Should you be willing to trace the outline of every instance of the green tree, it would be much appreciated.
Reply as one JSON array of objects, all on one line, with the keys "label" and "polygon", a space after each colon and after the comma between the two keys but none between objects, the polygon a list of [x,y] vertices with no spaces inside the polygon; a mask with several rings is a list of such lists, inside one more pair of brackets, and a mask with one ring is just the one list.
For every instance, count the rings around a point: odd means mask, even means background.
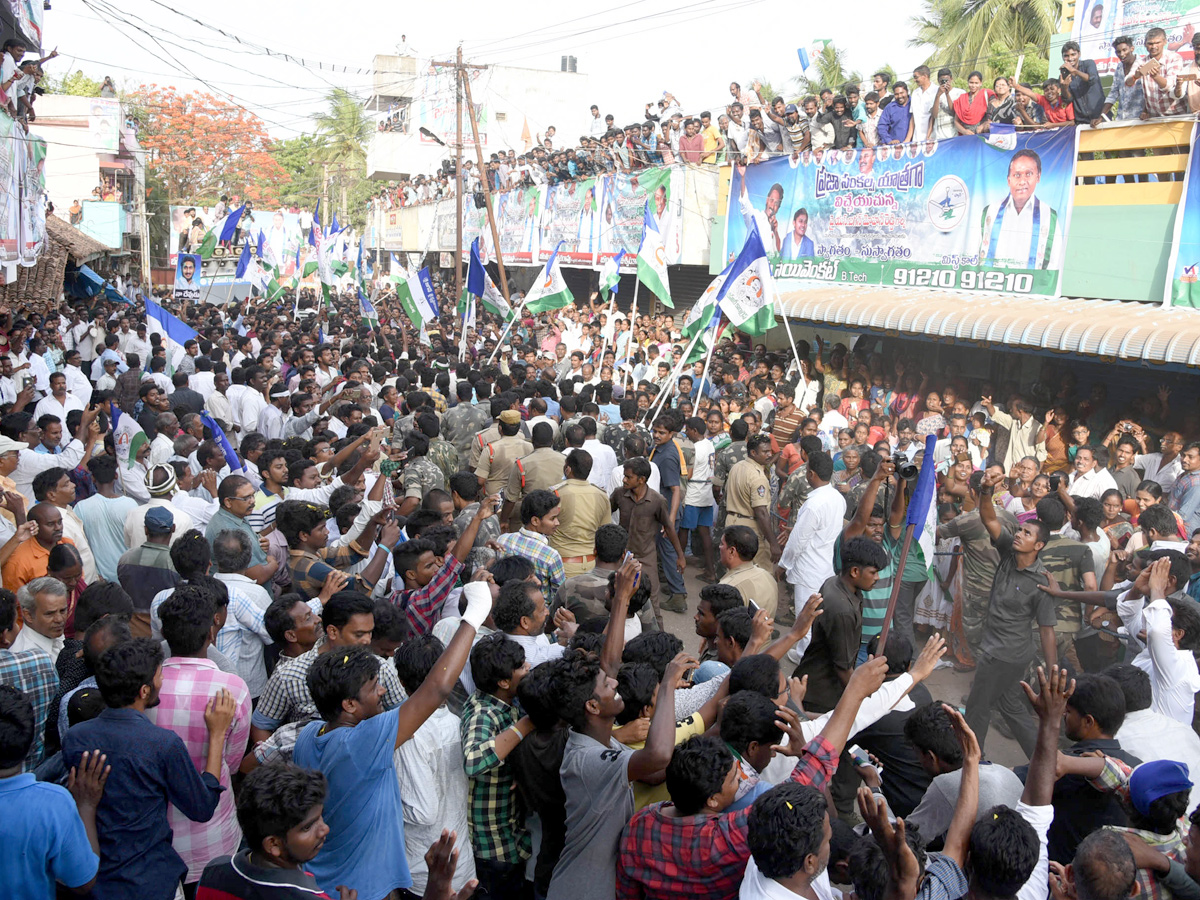
[{"label": "green tree", "polygon": [[777,96],[784,96],[779,89],[778,89],[765,78],[751,78],[748,83],[752,88],[756,90],[760,100],[765,104],[770,104],[773,98]]},{"label": "green tree", "polygon": [[[926,63],[932,68],[947,66],[959,77],[976,68],[982,71],[986,84],[1001,72],[998,64],[1003,59],[1010,72],[1020,54],[1032,48],[1037,56],[1041,57],[1052,36],[1057,33],[1061,9],[1060,0],[923,0],[923,12],[911,19],[917,35],[909,41],[909,46],[934,48]],[[1022,80],[1029,80],[1022,71]]]},{"label": "green tree", "polygon": [[336,88],[326,96],[327,109],[316,117],[316,138],[320,142],[315,154],[315,161],[321,164],[322,176],[328,172],[330,201],[338,208],[343,222],[351,222],[361,229],[365,222],[365,205],[358,203],[351,204],[351,200],[362,194],[360,183],[366,181],[366,144],[375,128],[361,105],[350,93],[340,88]]},{"label": "green tree", "polygon": [[90,97],[99,97],[102,83],[84,74],[82,70],[76,70],[63,75],[60,79],[46,78],[48,92],[68,95]]},{"label": "green tree", "polygon": [[295,205],[312,209],[322,190],[322,168],[320,161],[325,148],[322,139],[314,135],[305,134],[277,142],[274,149],[274,157],[287,173],[288,179],[280,188],[280,202],[286,205]]},{"label": "green tree", "polygon": [[840,94],[846,83],[859,83],[862,79],[859,72],[845,69],[845,53],[830,42],[813,62],[816,71],[811,79],[802,73],[791,79],[791,83],[800,96],[817,95],[826,87],[836,94]]}]

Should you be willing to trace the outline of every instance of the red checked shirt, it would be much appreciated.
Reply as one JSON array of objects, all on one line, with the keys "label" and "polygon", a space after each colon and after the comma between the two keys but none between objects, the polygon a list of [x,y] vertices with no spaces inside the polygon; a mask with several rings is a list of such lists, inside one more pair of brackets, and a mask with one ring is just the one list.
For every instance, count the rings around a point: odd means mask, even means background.
[{"label": "red checked shirt", "polygon": [[[633,816],[622,838],[617,871],[617,900],[666,900],[690,895],[702,896],[707,900],[736,900],[750,853],[747,839],[749,807],[715,816],[674,817],[662,812],[667,803],[658,803],[647,807]],[[837,768],[838,751],[821,736],[817,736],[805,747],[791,776],[791,782],[821,788]]]},{"label": "red checked shirt", "polygon": [[464,566],[455,556],[447,556],[443,565],[431,581],[423,587],[415,589],[401,589],[394,592],[391,597],[391,603],[405,612],[412,638],[431,633],[434,624],[441,618],[441,608],[455,585],[458,577]]}]

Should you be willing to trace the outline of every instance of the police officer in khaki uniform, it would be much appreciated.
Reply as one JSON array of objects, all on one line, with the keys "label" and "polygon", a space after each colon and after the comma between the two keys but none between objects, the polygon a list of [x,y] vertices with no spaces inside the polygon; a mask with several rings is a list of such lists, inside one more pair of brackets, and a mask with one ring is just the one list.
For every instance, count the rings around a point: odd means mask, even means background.
[{"label": "police officer in khaki uniform", "polygon": [[552,488],[560,499],[559,527],[549,538],[550,546],[561,555],[567,578],[589,571],[596,566],[595,543],[596,535],[601,527],[611,523],[610,499],[603,491],[588,481],[592,466],[592,457],[587,451],[576,448],[569,452],[562,470],[567,479]]},{"label": "police officer in khaki uniform", "polygon": [[564,456],[551,447],[554,434],[553,427],[547,422],[539,422],[534,427],[532,433],[533,452],[515,461],[507,484],[501,518],[505,531],[515,531],[521,527],[519,512],[522,499],[533,490],[551,489],[564,479]]},{"label": "police officer in khaki uniform", "polygon": [[500,413],[498,425],[500,436],[498,440],[489,442],[481,454],[475,472],[488,495],[494,494],[507,487],[516,460],[531,453],[533,449],[531,444],[519,436],[521,417],[517,411],[507,409]]},{"label": "police officer in khaki uniform", "polygon": [[770,616],[774,617],[778,603],[778,583],[771,574],[754,563],[761,544],[752,528],[741,525],[734,525],[725,530],[719,547],[720,561],[727,571],[718,583],[730,585],[738,589],[745,604],[752,600]]},{"label": "police officer in khaki uniform", "polygon": [[766,471],[774,456],[771,450],[770,437],[766,435],[753,435],[746,442],[748,458],[733,465],[726,481],[725,500],[727,512],[727,527],[742,525],[752,528],[759,540],[759,546],[754,562],[765,569],[772,567],[781,554],[770,520],[770,486]]}]

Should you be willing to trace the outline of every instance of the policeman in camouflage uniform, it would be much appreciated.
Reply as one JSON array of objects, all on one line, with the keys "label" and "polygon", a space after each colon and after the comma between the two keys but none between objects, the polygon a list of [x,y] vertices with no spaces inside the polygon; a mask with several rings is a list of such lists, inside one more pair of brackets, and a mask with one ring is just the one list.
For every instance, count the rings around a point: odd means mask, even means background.
[{"label": "policeman in camouflage uniform", "polygon": [[418,431],[414,431],[405,441],[405,447],[408,454],[402,473],[404,496],[399,511],[401,515],[408,515],[420,505],[426,495],[433,489],[446,490],[446,480],[440,468],[428,458],[430,442],[426,436]]},{"label": "policeman in camouflage uniform", "polygon": [[500,433],[499,439],[488,443],[485,450],[481,453],[475,473],[484,486],[487,494],[492,495],[507,487],[516,460],[532,453],[533,448],[530,443],[520,436],[521,418],[517,410],[505,409],[499,416],[498,428]]},{"label": "policeman in camouflage uniform", "polygon": [[788,532],[795,524],[798,513],[812,489],[807,477],[807,460],[810,453],[823,449],[820,437],[815,435],[804,435],[799,444],[801,464],[792,471],[780,489],[778,503],[781,520],[785,522]]},{"label": "policeman in camouflage uniform", "polygon": [[720,536],[726,525],[727,509],[724,493],[725,483],[730,471],[735,464],[747,458],[746,440],[748,433],[748,427],[744,420],[738,418],[730,426],[730,443],[713,455],[713,486],[718,492],[719,505],[713,529],[713,545],[719,545]]},{"label": "policeman in camouflage uniform", "polygon": [[429,439],[429,448],[427,456],[442,472],[447,484],[452,476],[460,470],[458,453],[454,447],[440,436],[440,425],[435,414],[425,410],[416,418],[417,429]]},{"label": "policeman in camouflage uniform", "polygon": [[479,432],[487,428],[490,423],[490,410],[483,410],[471,402],[473,390],[469,382],[461,380],[456,387],[458,403],[443,415],[441,425],[442,438],[454,446],[460,457],[465,457],[469,452],[472,438]]},{"label": "policeman in camouflage uniform", "polygon": [[471,436],[467,457],[467,467],[473,471],[477,468],[482,451],[488,444],[498,440],[501,436],[498,424],[498,417],[505,408],[504,400],[499,397],[492,397],[489,402],[489,407],[491,419],[484,427]]},{"label": "policeman in camouflage uniform", "polygon": [[427,407],[433,409],[431,399],[428,394],[423,391],[411,391],[405,397],[404,407],[409,411],[403,416],[399,416],[394,419],[393,430],[393,445],[397,446],[402,445],[415,428],[415,417],[423,409]]},{"label": "policeman in camouflage uniform", "polygon": [[603,443],[615,451],[619,466],[625,462],[624,448],[624,440],[631,435],[638,435],[644,439],[647,447],[653,446],[653,439],[650,430],[641,424],[636,399],[632,398],[627,398],[621,401],[620,410],[622,421],[618,424],[607,426],[599,439]]},{"label": "policeman in camouflage uniform", "polygon": [[[455,506],[455,516],[453,524],[461,535],[478,512],[483,495],[483,491],[475,475],[469,472],[458,472],[449,482]],[[480,524],[475,542],[466,560],[466,567],[472,570],[488,564],[495,558],[496,552],[487,546],[488,542],[496,540],[502,532],[499,516],[493,515],[483,520]]]}]

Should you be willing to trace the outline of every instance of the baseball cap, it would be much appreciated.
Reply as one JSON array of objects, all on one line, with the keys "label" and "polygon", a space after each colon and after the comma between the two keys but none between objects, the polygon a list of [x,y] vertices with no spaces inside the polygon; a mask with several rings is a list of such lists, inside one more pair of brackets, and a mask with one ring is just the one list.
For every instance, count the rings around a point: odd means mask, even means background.
[{"label": "baseball cap", "polygon": [[1189,777],[1188,767],[1185,763],[1169,760],[1157,760],[1141,764],[1134,769],[1129,780],[1129,793],[1132,804],[1142,815],[1147,815],[1151,804],[1156,800],[1168,795],[1191,790],[1193,784]]},{"label": "baseball cap", "polygon": [[787,104],[785,109],[785,113],[789,113],[798,112],[798,107],[794,104]]},{"label": "baseball cap", "polygon": [[501,412],[499,419],[501,423],[509,425],[520,424],[521,418],[519,411],[509,409]]},{"label": "baseball cap", "polygon": [[29,445],[4,436],[0,436],[0,455],[15,451],[19,451],[29,449]]},{"label": "baseball cap", "polygon": [[149,509],[145,515],[145,529],[148,534],[163,534],[170,533],[174,525],[174,518],[170,510],[158,505]]}]

